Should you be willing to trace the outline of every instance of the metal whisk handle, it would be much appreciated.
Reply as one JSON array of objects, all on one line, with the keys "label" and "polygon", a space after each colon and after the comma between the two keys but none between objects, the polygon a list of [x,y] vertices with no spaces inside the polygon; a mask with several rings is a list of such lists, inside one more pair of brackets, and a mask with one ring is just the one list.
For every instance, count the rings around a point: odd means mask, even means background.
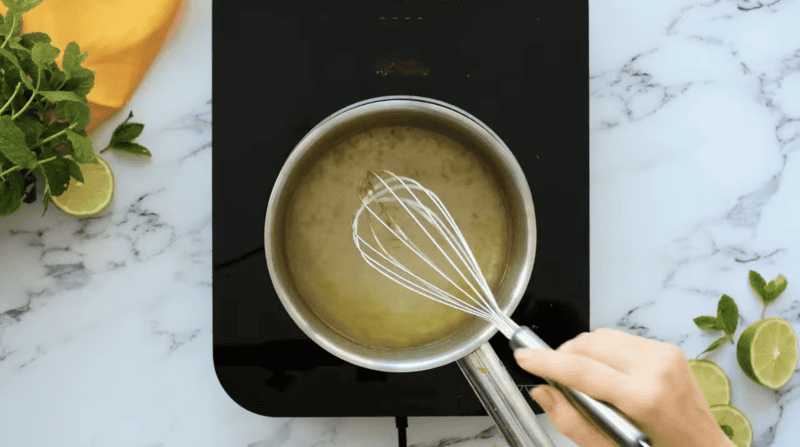
[{"label": "metal whisk handle", "polygon": [[[577,390],[572,389],[552,380],[545,378],[548,383],[562,392],[562,393],[572,405],[586,420],[605,433],[621,447],[638,447],[650,445],[649,437],[638,428],[635,423],[612,405],[598,401]],[[545,349],[553,349],[548,345],[529,328],[522,326],[510,339],[510,345],[513,351],[520,348]]]}]

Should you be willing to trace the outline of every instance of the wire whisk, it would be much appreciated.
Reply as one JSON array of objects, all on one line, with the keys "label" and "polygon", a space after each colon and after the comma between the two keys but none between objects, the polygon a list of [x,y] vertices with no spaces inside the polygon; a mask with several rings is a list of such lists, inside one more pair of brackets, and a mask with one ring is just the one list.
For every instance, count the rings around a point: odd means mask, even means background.
[{"label": "wire whisk", "polygon": [[[385,170],[380,174],[370,171],[361,198],[361,205],[355,214],[352,226],[353,240],[363,259],[380,273],[402,286],[427,298],[492,322],[510,341],[512,348],[551,348],[527,327],[518,325],[501,310],[481,269],[462,232],[438,196],[415,180]],[[649,438],[631,420],[611,407],[580,392],[546,378],[547,382],[561,391],[572,405],[590,422],[605,432],[622,447],[649,447]]]},{"label": "wire whisk", "polygon": [[[365,261],[385,276],[406,288],[430,299],[487,320],[495,324],[508,339],[519,329],[518,325],[501,311],[475,257],[457,224],[438,196],[415,180],[398,176],[388,171],[382,176],[370,170],[368,182],[353,222],[353,236],[355,244]],[[366,220],[366,230],[360,227]]]}]

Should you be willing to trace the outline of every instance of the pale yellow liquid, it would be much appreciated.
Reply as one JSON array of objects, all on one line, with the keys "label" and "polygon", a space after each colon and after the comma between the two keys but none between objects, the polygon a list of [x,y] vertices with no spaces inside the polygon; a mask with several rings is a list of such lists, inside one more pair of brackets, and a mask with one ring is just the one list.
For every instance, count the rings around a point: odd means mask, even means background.
[{"label": "pale yellow liquid", "polygon": [[412,348],[436,342],[456,332],[475,317],[430,300],[404,288],[378,273],[363,260],[353,241],[352,222],[368,170],[378,171],[385,170],[416,180],[439,196],[461,230],[491,288],[496,289],[505,271],[508,251],[508,223],[503,195],[488,167],[473,153],[452,139],[436,132],[408,126],[392,126],[375,129],[354,136],[333,147],[308,170],[294,194],[286,222],[286,252],[290,271],[299,293],[312,310],[335,331],[360,344],[385,349]]}]

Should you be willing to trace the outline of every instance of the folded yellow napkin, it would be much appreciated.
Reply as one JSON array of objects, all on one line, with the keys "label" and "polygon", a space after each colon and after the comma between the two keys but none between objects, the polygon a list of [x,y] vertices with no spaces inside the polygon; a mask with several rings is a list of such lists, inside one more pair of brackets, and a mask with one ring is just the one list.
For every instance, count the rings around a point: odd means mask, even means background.
[{"label": "folded yellow napkin", "polygon": [[[91,112],[91,120],[86,131],[91,130],[125,105],[130,98],[166,39],[168,30],[179,15],[181,0],[44,0],[41,4],[24,14],[22,33],[43,32],[50,36],[53,45],[62,50],[57,62],[61,67],[61,60],[67,44],[74,41],[79,45],[82,52],[88,52],[88,57],[82,66],[96,72],[94,88],[87,96]],[[6,15],[7,9],[0,3],[0,13]]]}]

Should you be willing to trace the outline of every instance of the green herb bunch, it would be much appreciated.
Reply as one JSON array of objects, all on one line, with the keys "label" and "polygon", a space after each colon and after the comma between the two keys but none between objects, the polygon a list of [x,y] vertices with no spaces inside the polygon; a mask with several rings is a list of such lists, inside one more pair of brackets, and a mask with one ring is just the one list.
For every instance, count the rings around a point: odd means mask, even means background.
[{"label": "green herb bunch", "polygon": [[[717,316],[698,316],[693,321],[697,326],[709,332],[725,332],[723,336],[713,342],[698,356],[714,350],[729,341],[733,344],[733,336],[737,329],[739,317],[738,307],[730,296],[723,294],[718,302],[717,311]],[[781,275],[767,283],[757,271],[749,270],[749,282],[753,290],[763,303],[761,319],[764,318],[766,307],[776,299],[786,288],[788,283],[785,277]]]},{"label": "green herb bunch", "polygon": [[[43,207],[45,213],[54,196],[62,195],[72,178],[83,183],[80,164],[99,163],[85,130],[91,118],[86,96],[94,86],[95,72],[81,66],[88,56],[74,41],[65,47],[61,69],[55,62],[61,51],[52,45],[49,35],[39,32],[20,34],[23,14],[40,4],[44,0],[1,0],[9,10],[4,18],[0,14],[0,216],[12,214],[20,209],[22,204],[36,202],[38,181],[35,174],[39,173],[44,180]],[[141,133],[143,125],[126,121],[115,132],[116,140],[108,147],[150,156],[149,151],[130,141]]]}]

